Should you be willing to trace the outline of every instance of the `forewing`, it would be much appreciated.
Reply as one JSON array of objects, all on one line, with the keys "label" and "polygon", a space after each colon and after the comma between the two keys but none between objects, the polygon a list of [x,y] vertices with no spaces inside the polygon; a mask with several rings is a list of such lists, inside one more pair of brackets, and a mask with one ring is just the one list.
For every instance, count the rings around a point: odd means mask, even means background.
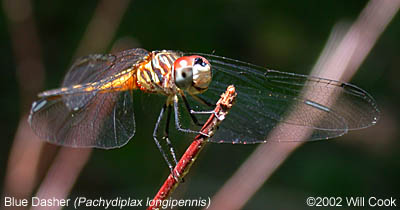
[{"label": "forewing", "polygon": [[77,59],[68,71],[63,80],[62,87],[67,87],[75,85],[95,82],[103,80],[112,79],[116,75],[122,71],[132,67],[141,62],[142,62],[149,53],[149,52],[145,50],[140,48],[136,48],[120,52],[113,54],[96,54],[90,55]]},{"label": "forewing", "polygon": [[149,53],[148,51],[140,48],[133,49],[127,50],[113,54],[96,54],[90,55],[77,59],[68,71],[63,80],[62,87],[68,87],[74,85],[90,83],[108,79],[108,78],[112,79],[113,76],[117,75],[122,71],[132,67],[141,62],[142,62]]},{"label": "forewing", "polygon": [[[94,97],[86,96],[93,93],[82,93],[74,95],[63,95],[56,97],[45,97],[33,103],[29,121],[32,128],[38,136],[52,143],[65,146],[76,147],[93,147],[109,149],[123,146],[135,135],[135,124],[132,94],[127,90],[122,92],[110,92],[98,94]],[[77,108],[68,106],[65,101],[72,101],[75,97],[82,98],[92,98],[86,104]]]},{"label": "forewing", "polygon": [[[296,129],[303,127],[313,128],[314,132],[308,140],[316,140],[336,137],[345,134],[348,130],[364,128],[372,125],[378,120],[379,112],[373,98],[363,90],[351,84],[325,79],[271,70],[250,64],[226,58],[210,55],[200,54],[210,61],[213,71],[213,80],[209,88],[201,97],[215,101],[229,84],[235,85],[238,95],[235,104],[227,117],[221,125],[211,141],[216,142],[251,143],[265,142],[269,133],[282,121]],[[274,140],[283,141],[298,141],[282,134],[282,137]],[[281,132],[292,132],[291,128]]]},{"label": "forewing", "polygon": [[113,66],[117,56],[110,54],[93,54],[84,57],[78,58],[71,67],[66,74],[62,83],[62,87],[67,87],[72,85],[81,84],[87,83],[99,80],[101,78],[105,75],[107,70],[108,70]]}]

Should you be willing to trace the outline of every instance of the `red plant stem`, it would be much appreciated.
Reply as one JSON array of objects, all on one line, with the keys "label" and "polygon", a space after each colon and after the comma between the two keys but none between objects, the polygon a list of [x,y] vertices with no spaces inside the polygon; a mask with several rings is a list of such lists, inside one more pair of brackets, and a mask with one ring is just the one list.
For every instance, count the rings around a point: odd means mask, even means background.
[{"label": "red plant stem", "polygon": [[169,196],[174,190],[178,185],[184,176],[188,173],[190,168],[194,162],[207,141],[214,133],[217,127],[225,118],[231,108],[232,107],[237,94],[236,94],[234,86],[230,85],[227,89],[226,92],[221,95],[221,97],[217,103],[213,113],[206,122],[200,131],[201,132],[208,135],[197,135],[191,144],[183,155],[174,169],[175,178],[171,173],[158,192],[155,196],[152,203],[148,208],[148,210],[159,209],[161,202],[162,201],[169,197]]}]

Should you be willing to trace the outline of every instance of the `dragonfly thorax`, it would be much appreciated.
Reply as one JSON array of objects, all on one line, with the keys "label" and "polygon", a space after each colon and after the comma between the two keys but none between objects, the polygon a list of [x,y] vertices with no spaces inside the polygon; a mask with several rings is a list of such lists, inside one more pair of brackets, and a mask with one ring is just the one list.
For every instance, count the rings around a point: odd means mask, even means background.
[{"label": "dragonfly thorax", "polygon": [[151,92],[162,92],[163,94],[170,95],[177,93],[179,89],[187,92],[191,94],[200,94],[207,90],[212,78],[211,67],[210,63],[203,57],[196,55],[188,56],[184,56],[180,53],[172,51],[156,51],[152,53],[152,60],[138,72],[138,81],[143,90]]}]

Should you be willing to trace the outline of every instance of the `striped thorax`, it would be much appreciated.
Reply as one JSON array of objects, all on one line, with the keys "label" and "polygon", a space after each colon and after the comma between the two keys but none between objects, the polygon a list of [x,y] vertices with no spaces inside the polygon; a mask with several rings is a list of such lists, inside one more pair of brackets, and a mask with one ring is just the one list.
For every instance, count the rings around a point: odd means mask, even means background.
[{"label": "striped thorax", "polygon": [[146,92],[159,93],[167,95],[174,95],[179,91],[186,91],[190,94],[198,94],[206,91],[211,80],[211,67],[209,63],[205,58],[196,55],[192,56],[184,56],[180,53],[171,51],[167,51],[155,51],[151,52],[145,62],[141,64],[136,73],[137,83],[137,87]]}]

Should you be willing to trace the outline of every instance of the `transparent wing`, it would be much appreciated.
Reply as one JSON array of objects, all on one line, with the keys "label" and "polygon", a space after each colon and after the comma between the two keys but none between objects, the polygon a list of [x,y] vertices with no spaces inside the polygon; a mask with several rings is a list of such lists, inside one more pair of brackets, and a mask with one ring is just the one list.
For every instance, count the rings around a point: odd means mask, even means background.
[{"label": "transparent wing", "polygon": [[104,89],[103,85],[120,77],[122,77],[134,70],[136,65],[143,61],[148,54],[147,50],[139,49],[131,49],[114,54],[100,55],[90,55],[79,59],[75,62],[66,75],[63,82],[63,88],[46,91],[39,94],[40,99],[33,103],[29,119],[30,124],[35,133],[40,137],[55,144],[76,147],[95,147],[108,149],[122,146],[128,142],[134,135],[135,131],[135,126],[132,94],[128,91],[121,91],[126,84],[120,84],[121,87],[112,86],[108,89]]},{"label": "transparent wing", "polygon": [[66,74],[62,83],[62,87],[65,87],[78,84],[91,83],[89,82],[97,81],[101,78],[105,78],[105,73],[106,75],[108,70],[115,64],[116,56],[111,54],[93,54],[77,59]]},{"label": "transparent wing", "polygon": [[132,67],[138,63],[142,62],[149,52],[145,50],[140,48],[136,48],[120,52],[113,54],[96,54],[90,55],[77,59],[68,71],[63,80],[62,87],[66,87],[74,85],[81,84],[96,82],[107,78],[111,78],[116,75],[122,71]]},{"label": "transparent wing", "polygon": [[[94,97],[87,95],[94,94],[89,92],[70,95],[65,95],[45,97],[33,103],[29,121],[32,128],[38,136],[52,143],[59,145],[75,147],[94,147],[106,149],[120,147],[126,144],[135,134],[135,121],[133,107],[133,100],[131,92],[127,91],[120,92],[117,91],[98,94]],[[75,100],[76,97],[80,99],[85,98],[92,98],[84,104],[76,108],[68,106],[67,101]]]},{"label": "transparent wing", "polygon": [[[231,59],[212,55],[200,54],[210,61],[213,71],[213,80],[208,90],[201,97],[213,102],[218,99],[220,94],[231,84],[235,85],[238,94],[236,103],[213,137],[210,141],[215,142],[246,143],[254,143],[265,142],[270,131],[275,128],[281,121],[294,127],[308,127],[315,130],[308,140],[316,140],[336,137],[344,134],[349,130],[364,128],[374,124],[379,119],[379,111],[373,98],[363,90],[351,84],[320,78],[276,71]],[[297,141],[297,139],[291,139],[284,136],[277,141]],[[285,130],[282,132],[291,132],[291,130]]]}]

